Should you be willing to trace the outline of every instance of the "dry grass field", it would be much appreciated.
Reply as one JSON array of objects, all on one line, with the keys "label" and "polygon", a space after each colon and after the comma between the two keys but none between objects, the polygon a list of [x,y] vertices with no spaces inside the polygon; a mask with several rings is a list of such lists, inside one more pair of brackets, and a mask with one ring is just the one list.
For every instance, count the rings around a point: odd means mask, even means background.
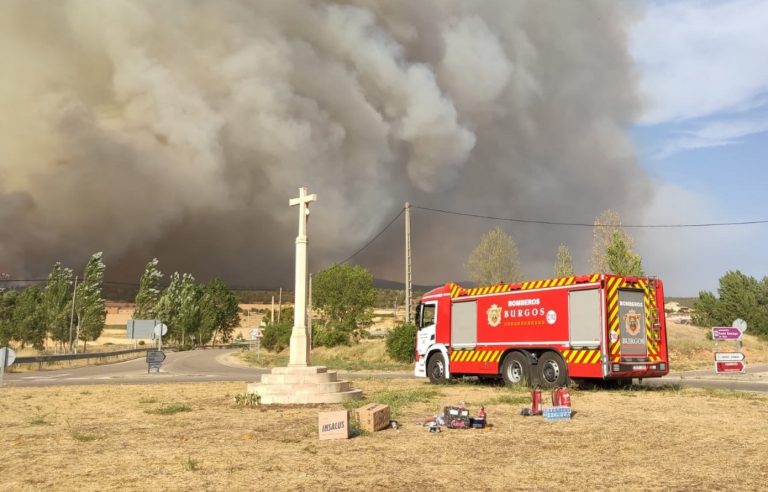
[{"label": "dry grass field", "polygon": [[[239,407],[233,397],[246,389],[242,383],[210,383],[145,386],[99,386],[0,389],[0,490],[377,490],[764,490],[768,481],[768,396],[734,392],[674,389],[573,392],[574,417],[571,421],[547,422],[538,417],[521,417],[518,411],[529,403],[527,393],[467,383],[436,387],[422,381],[355,381],[370,401],[390,402],[402,429],[363,434],[346,441],[318,441],[317,412],[341,406],[283,406]],[[464,401],[474,413],[484,403],[492,426],[486,430],[448,430],[429,434],[419,423],[446,405]]]}]

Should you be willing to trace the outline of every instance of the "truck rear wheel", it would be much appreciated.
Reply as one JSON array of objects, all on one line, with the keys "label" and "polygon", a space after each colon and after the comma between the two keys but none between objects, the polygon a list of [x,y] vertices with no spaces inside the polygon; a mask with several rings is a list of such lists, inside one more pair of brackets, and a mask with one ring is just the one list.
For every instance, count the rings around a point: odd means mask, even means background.
[{"label": "truck rear wheel", "polygon": [[445,384],[447,381],[445,360],[441,353],[437,352],[430,356],[427,365],[427,371],[431,384]]},{"label": "truck rear wheel", "polygon": [[531,367],[527,357],[523,354],[519,352],[510,352],[504,359],[502,366],[502,375],[505,385],[512,386],[526,385],[530,383]]},{"label": "truck rear wheel", "polygon": [[565,386],[567,381],[567,368],[562,358],[556,352],[548,351],[541,355],[538,362],[538,376],[539,384],[544,388],[550,389],[557,387]]}]

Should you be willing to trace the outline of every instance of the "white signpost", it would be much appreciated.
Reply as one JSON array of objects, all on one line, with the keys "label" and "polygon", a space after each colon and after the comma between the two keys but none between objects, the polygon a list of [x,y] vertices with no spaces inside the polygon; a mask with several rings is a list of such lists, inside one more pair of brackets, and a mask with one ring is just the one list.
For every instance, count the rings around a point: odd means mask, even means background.
[{"label": "white signpost", "polygon": [[16,356],[15,351],[7,347],[2,347],[0,350],[0,388],[3,384],[3,382],[5,367],[10,367],[14,363]]},{"label": "white signpost", "polygon": [[158,340],[158,350],[162,350],[162,336],[167,335],[168,327],[163,323],[162,323],[155,326],[153,332],[153,337]]},{"label": "white signpost", "polygon": [[[744,332],[747,330],[747,323],[741,318],[734,320],[731,327],[712,327],[712,337],[715,344],[715,370],[717,374],[732,373],[744,373],[746,370],[746,364],[745,357],[742,351],[742,340]],[[719,352],[719,341],[731,342],[735,342],[737,347],[737,351]]]}]

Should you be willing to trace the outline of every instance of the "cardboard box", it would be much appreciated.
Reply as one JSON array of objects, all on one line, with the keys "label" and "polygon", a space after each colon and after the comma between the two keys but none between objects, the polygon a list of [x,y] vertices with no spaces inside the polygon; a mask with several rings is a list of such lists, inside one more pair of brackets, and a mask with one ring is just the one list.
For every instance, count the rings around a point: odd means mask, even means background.
[{"label": "cardboard box", "polygon": [[318,431],[320,440],[341,439],[349,439],[349,413],[345,410],[340,411],[322,412],[318,414]]},{"label": "cardboard box", "polygon": [[389,406],[373,403],[364,406],[357,409],[357,417],[361,429],[366,431],[373,432],[388,428],[390,424]]}]

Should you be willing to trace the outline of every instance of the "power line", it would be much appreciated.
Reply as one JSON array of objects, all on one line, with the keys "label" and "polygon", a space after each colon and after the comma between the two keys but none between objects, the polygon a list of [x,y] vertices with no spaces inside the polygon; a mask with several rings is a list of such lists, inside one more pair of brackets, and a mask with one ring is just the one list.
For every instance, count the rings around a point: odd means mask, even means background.
[{"label": "power line", "polygon": [[356,256],[364,250],[380,237],[404,212],[404,208],[399,210],[399,212],[384,228],[363,246],[354,253],[341,262],[339,264],[344,264]]},{"label": "power line", "polygon": [[611,224],[599,225],[591,223],[566,222],[556,221],[534,220],[504,217],[491,216],[459,212],[412,205],[413,208],[430,212],[484,219],[522,223],[548,225],[582,227],[610,227],[633,228],[692,228],[747,225],[768,224],[768,219],[764,220],[743,221],[733,222],[676,224],[623,224],[619,226],[609,225]]}]

